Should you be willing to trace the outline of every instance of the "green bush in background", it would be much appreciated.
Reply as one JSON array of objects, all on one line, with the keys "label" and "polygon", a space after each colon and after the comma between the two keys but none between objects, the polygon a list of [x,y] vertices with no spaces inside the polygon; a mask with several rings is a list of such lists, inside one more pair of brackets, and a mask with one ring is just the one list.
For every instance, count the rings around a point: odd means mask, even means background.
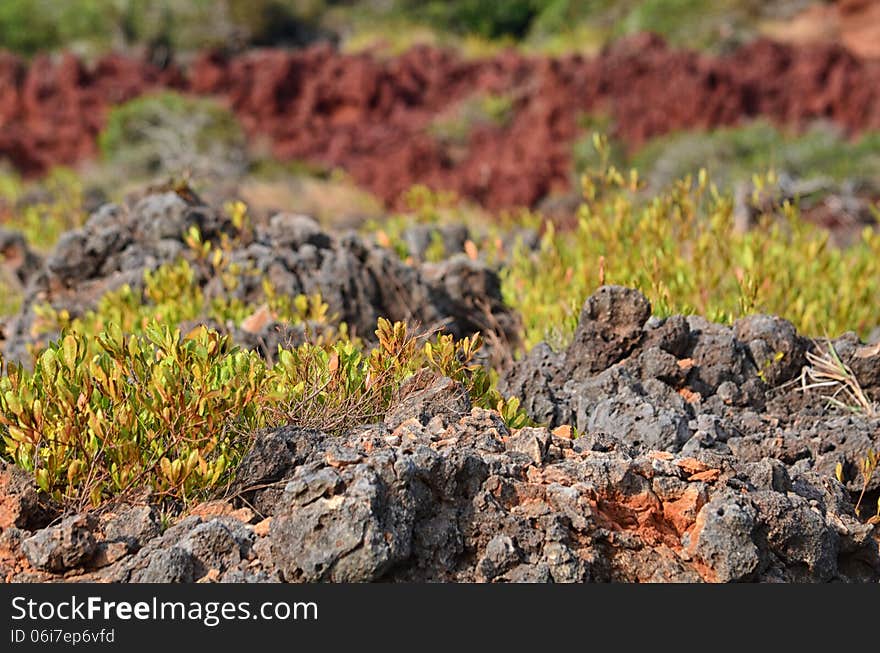
[{"label": "green bush in background", "polygon": [[716,183],[726,186],[750,179],[752,174],[772,168],[800,179],[821,177],[841,181],[847,179],[880,179],[880,132],[868,132],[853,140],[848,139],[839,127],[829,123],[816,122],[801,134],[777,127],[765,120],[757,120],[746,125],[719,129],[708,132],[677,132],[654,140],[630,158],[629,163],[641,171],[656,189],[665,186],[702,167],[707,169]]},{"label": "green bush in background", "polygon": [[245,136],[235,116],[216,100],[191,97],[172,92],[163,92],[158,94],[143,96],[112,108],[105,128],[99,136],[98,143],[104,162],[126,179],[143,179],[158,175],[180,175],[185,173],[195,177],[236,177],[246,169],[248,162]]},{"label": "green bush in background", "polygon": [[534,19],[549,3],[545,0],[508,0],[504,2],[483,2],[479,0],[459,0],[451,2],[432,1],[427,3],[414,0],[407,0],[401,4],[404,9],[436,27],[442,27],[456,32],[477,34],[486,38],[495,38],[506,37],[523,38],[527,33]]},{"label": "green bush in background", "polygon": [[125,3],[120,0],[72,0],[61,2],[53,0],[4,0],[0,5],[0,47],[30,56],[42,50],[51,50],[62,47],[76,46],[84,42],[92,42],[104,49],[110,46],[121,6]]},{"label": "green bush in background", "polygon": [[655,31],[677,46],[722,50],[758,35],[765,18],[788,18],[807,4],[802,0],[769,3],[758,0],[508,0],[496,2],[484,0],[190,0],[4,0],[0,5],[0,46],[30,56],[39,51],[72,48],[91,55],[113,48],[145,46],[155,51],[160,62],[171,52],[190,52],[204,48],[238,48],[256,45],[302,46],[317,40],[340,41],[366,32],[382,39],[400,39],[402,26],[417,26],[443,33],[506,43],[514,41],[551,52],[594,49],[613,39],[640,31]]},{"label": "green bush in background", "polygon": [[314,25],[334,2],[322,0],[4,0],[0,5],[0,47],[30,56],[38,52],[72,47],[87,54],[95,54],[109,49],[137,46],[164,46],[174,50],[185,51],[233,45],[303,44],[318,35]]}]

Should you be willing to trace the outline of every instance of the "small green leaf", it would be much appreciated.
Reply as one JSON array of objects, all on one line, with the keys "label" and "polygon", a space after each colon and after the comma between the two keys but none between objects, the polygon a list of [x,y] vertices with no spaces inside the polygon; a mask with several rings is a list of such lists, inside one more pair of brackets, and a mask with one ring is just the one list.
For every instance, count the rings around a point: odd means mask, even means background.
[{"label": "small green leaf", "polygon": [[79,349],[77,340],[75,336],[70,333],[63,338],[62,345],[63,358],[68,370],[73,371],[76,369],[77,360],[77,356]]}]

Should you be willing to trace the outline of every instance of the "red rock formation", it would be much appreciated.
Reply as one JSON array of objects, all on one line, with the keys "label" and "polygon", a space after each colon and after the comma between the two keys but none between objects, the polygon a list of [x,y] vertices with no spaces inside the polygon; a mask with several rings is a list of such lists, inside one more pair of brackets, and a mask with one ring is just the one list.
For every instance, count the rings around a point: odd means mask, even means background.
[{"label": "red rock formation", "polygon": [[[55,61],[41,56],[27,66],[9,55],[0,56],[0,154],[27,175],[40,174],[53,164],[72,164],[95,155],[95,139],[106,119],[107,107],[164,85],[226,99],[251,137],[269,143],[275,156],[345,168],[357,182],[393,205],[403,192],[415,182],[455,191],[492,209],[530,204],[569,183],[571,143],[578,136],[577,117],[581,112],[601,110],[612,117],[617,136],[633,149],[656,136],[679,129],[706,129],[761,115],[781,124],[800,126],[816,118],[833,119],[851,133],[880,127],[880,63],[860,59],[835,46],[802,47],[758,41],[722,58],[669,49],[659,38],[645,35],[624,41],[589,60],[576,55],[557,59],[534,58],[508,51],[491,59],[466,61],[450,51],[421,47],[389,60],[367,54],[341,54],[324,45],[294,52],[265,49],[230,58],[206,52],[190,66],[185,78],[177,70],[162,71],[133,59],[110,55],[88,69],[69,55]],[[514,117],[505,127],[477,126],[464,153],[454,153],[426,130],[436,116],[475,92],[508,93],[514,98]]]}]

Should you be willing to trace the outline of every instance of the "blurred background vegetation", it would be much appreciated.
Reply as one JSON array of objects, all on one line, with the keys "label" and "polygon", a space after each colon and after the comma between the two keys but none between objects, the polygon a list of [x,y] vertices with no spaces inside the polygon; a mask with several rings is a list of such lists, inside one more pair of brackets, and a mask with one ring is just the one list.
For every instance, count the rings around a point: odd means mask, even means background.
[{"label": "blurred background vegetation", "polygon": [[[711,236],[729,242],[745,198],[755,191],[755,179],[773,171],[777,204],[757,211],[781,214],[785,200],[820,215],[826,195],[843,205],[836,215],[855,215],[846,202],[862,201],[860,211],[875,210],[880,191],[880,132],[868,132],[853,140],[833,124],[821,122],[791,131],[761,119],[710,132],[690,131],[668,134],[633,152],[610,136],[597,151],[594,134],[614,135],[615,125],[606,115],[582,115],[579,121],[581,138],[572,144],[571,191],[562,199],[563,213],[559,232],[548,231],[542,220],[554,221],[553,196],[535,207],[539,212],[511,222],[455,200],[439,214],[436,197],[426,204],[434,208],[391,217],[379,201],[355,185],[345,173],[304,161],[275,161],[265,143],[248,142],[234,113],[220,101],[165,91],[137,98],[112,108],[98,140],[100,158],[75,170],[56,169],[43,179],[23,181],[14,170],[0,168],[0,226],[22,234],[36,253],[46,254],[65,230],[79,226],[102,201],[117,201],[149,184],[184,179],[211,203],[242,198],[256,215],[284,209],[305,213],[337,226],[369,226],[405,256],[411,255],[404,232],[414,221],[494,226],[479,247],[480,256],[509,271],[508,300],[517,307],[542,305],[520,286],[540,268],[552,282],[539,291],[550,311],[531,310],[530,343],[541,337],[562,340],[580,300],[593,288],[600,258],[613,281],[646,285],[637,273],[654,249],[665,252],[672,237],[628,243],[620,252],[643,252],[632,261],[607,249],[610,243],[626,243],[628,219],[677,188],[680,181],[704,168],[730,207]],[[420,42],[454,46],[466,54],[489,54],[511,45],[528,52],[594,51],[620,37],[643,31],[657,32],[673,44],[722,52],[764,33],[766,26],[801,12],[815,1],[698,0],[428,0],[1,0],[0,5],[0,46],[24,56],[67,49],[87,58],[112,50],[145,53],[159,64],[208,48],[243,50],[257,46],[297,47],[326,40],[347,51],[383,44],[392,53]],[[486,125],[503,129],[515,119],[516,103],[510,95],[477,92],[436,115],[425,129],[455,157],[466,156],[472,129]],[[718,302],[706,303],[706,288],[721,288],[717,279],[693,287],[684,273],[694,262],[682,254],[680,265],[666,275],[650,269],[662,282],[651,299],[669,310],[699,310],[721,320],[737,314],[743,290],[741,279],[717,294]],[[597,234],[585,229],[582,182],[597,170],[637,168],[643,183],[629,196],[630,212],[611,211],[604,222],[618,225],[618,232]],[[827,308],[833,297],[822,297],[824,321],[774,295],[758,303],[762,310],[778,311],[808,329],[852,327],[865,334],[873,325],[874,313],[858,313],[875,287],[866,285],[849,305]],[[506,251],[488,256],[504,230],[540,229],[548,258],[535,261],[531,254]],[[845,236],[859,261],[876,255],[876,241],[866,244],[861,228],[877,220],[856,214]],[[765,242],[785,242],[790,261],[777,268],[791,271],[804,262],[779,233],[769,231]],[[19,292],[0,282],[0,315],[16,309]],[[828,270],[839,263],[832,253],[824,264]],[[460,253],[433,249],[434,258]],[[556,287],[570,291],[552,301]],[[715,252],[709,262],[731,260]],[[547,331],[562,329],[558,338]]]},{"label": "blurred background vegetation", "polygon": [[542,50],[595,50],[613,39],[641,31],[655,31],[674,44],[720,51],[759,35],[767,22],[789,18],[810,4],[809,0],[783,0],[775,3],[758,0],[511,0],[500,2],[477,0],[64,0],[4,0],[0,5],[0,46],[27,56],[66,47],[87,56],[113,49],[148,48],[159,57],[171,51],[181,53],[215,47],[236,49],[254,46],[300,46],[320,39],[355,48],[381,41],[400,49],[418,41],[472,45],[479,51],[518,42],[524,47]]}]

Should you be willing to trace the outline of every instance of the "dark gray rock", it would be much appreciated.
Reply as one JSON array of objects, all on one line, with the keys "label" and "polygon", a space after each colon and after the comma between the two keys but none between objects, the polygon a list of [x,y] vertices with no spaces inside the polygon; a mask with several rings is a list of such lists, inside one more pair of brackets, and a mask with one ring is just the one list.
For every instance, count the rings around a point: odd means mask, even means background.
[{"label": "dark gray rock", "polygon": [[486,581],[492,580],[520,562],[520,557],[515,544],[509,536],[500,534],[491,539],[486,546],[483,555],[477,563],[477,574],[480,579]]},{"label": "dark gray rock", "polygon": [[689,418],[684,408],[677,410],[653,403],[650,397],[639,396],[627,388],[623,388],[620,395],[604,399],[595,405],[588,415],[582,419],[580,412],[577,424],[579,429],[592,432],[602,432],[623,440],[635,446],[677,452],[691,436],[688,427]]},{"label": "dark gray rock", "polygon": [[196,578],[204,577],[211,570],[223,572],[235,567],[243,560],[247,559],[252,545],[253,535],[242,523],[234,519],[217,518],[197,525],[177,542],[177,547],[190,554],[192,561],[192,571]]},{"label": "dark gray rock", "polygon": [[60,524],[40,530],[22,542],[22,551],[32,565],[39,569],[54,572],[61,572],[80,566],[89,560],[96,551],[96,541],[92,532],[94,526],[86,516],[75,516],[64,519]]},{"label": "dark gray rock", "polygon": [[331,239],[326,233],[322,232],[320,225],[311,217],[299,214],[279,213],[270,218],[266,236],[276,247],[297,249],[306,244],[310,244],[320,249],[328,249],[331,245]]},{"label": "dark gray rock", "polygon": [[803,580],[829,581],[837,574],[837,560],[839,552],[839,536],[835,529],[828,528],[824,511],[801,496],[765,491],[754,493],[751,498],[753,503],[758,509],[758,536],[766,542],[766,548],[778,558],[782,567],[797,579],[798,572],[802,573]]},{"label": "dark gray rock", "polygon": [[290,475],[297,466],[302,464],[318,451],[323,449],[323,443],[328,436],[320,432],[293,427],[260,431],[255,435],[253,445],[239,465],[232,490],[249,501],[255,509],[264,514],[270,514],[283,489],[283,484],[278,482]]},{"label": "dark gray rock", "polygon": [[160,526],[157,512],[152,506],[146,505],[126,507],[118,511],[103,525],[104,539],[111,542],[118,541],[126,543],[130,550],[136,550],[142,547],[151,539],[160,534]]},{"label": "dark gray rock", "polygon": [[753,363],[764,381],[771,386],[777,386],[798,376],[806,362],[805,354],[810,341],[798,335],[796,330],[790,322],[777,317],[765,315],[753,315],[738,320],[733,326],[735,337],[741,342],[746,343]]},{"label": "dark gray rock", "polygon": [[[880,420],[828,405],[822,389],[805,391],[797,383],[814,343],[798,334],[790,323],[774,316],[754,315],[739,320],[732,326],[714,324],[698,316],[643,319],[650,307],[635,291],[605,287],[586,300],[572,345],[558,355],[542,343],[503,374],[498,387],[517,398],[532,418],[553,427],[571,423],[587,435],[603,433],[631,444],[699,457],[710,453],[732,455],[742,462],[754,462],[768,457],[833,476],[841,464],[842,476],[854,501],[861,489],[860,467],[868,449],[880,450]],[[861,343],[855,334],[845,334],[832,342],[843,360],[850,365],[869,397],[880,399],[880,349]],[[880,489],[880,475],[874,475],[867,490],[872,493]]]},{"label": "dark gray rock", "polygon": [[188,552],[178,547],[159,550],[152,554],[146,567],[134,572],[131,577],[131,582],[140,583],[189,583],[195,580],[193,556]]},{"label": "dark gray rock", "polygon": [[[877,581],[880,577],[880,557],[872,527],[857,520],[847,489],[832,477],[769,457],[743,464],[731,454],[705,448],[690,457],[659,452],[642,452],[619,437],[590,433],[574,442],[538,427],[509,432],[491,411],[477,409],[437,431],[411,419],[393,437],[383,425],[364,426],[333,438],[291,428],[263,433],[263,453],[253,457],[252,473],[284,478],[281,494],[268,486],[253,488],[242,506],[263,505],[271,520],[254,526],[230,515],[208,519],[188,516],[146,541],[138,552],[93,564],[74,579],[119,582],[317,582],[411,581],[562,582],[609,581],[644,582],[747,581],[774,582]],[[726,422],[702,416],[693,420],[696,431],[722,439],[728,435]],[[286,461],[277,467],[256,465],[271,441],[279,446],[268,458]],[[36,579],[45,580],[69,571],[68,560]],[[53,540],[54,529],[44,530],[40,540]],[[34,580],[33,575],[10,573],[13,579]]]},{"label": "dark gray rock", "polygon": [[548,453],[549,446],[551,441],[550,435],[545,428],[523,428],[517,433],[509,437],[506,444],[507,450],[518,452],[526,455],[530,460],[536,464],[543,463]]},{"label": "dark gray rock", "polygon": [[844,362],[848,365],[855,375],[860,385],[874,401],[880,401],[880,344],[864,345],[855,333],[849,332],[832,341],[831,345]]},{"label": "dark gray rock", "polygon": [[618,286],[602,286],[584,303],[572,343],[566,353],[566,366],[572,378],[580,378],[598,373],[628,356],[644,337],[643,328],[651,314],[651,306],[647,299],[638,291]]},{"label": "dark gray rock", "polygon": [[[344,489],[340,490],[335,482],[328,483],[315,472],[302,468],[298,470],[281,499],[282,506],[277,511],[272,523],[269,536],[272,547],[272,560],[286,580],[352,582],[374,581],[410,554],[412,534],[412,516],[406,509],[406,503],[397,504],[390,501],[389,490],[380,475],[367,465],[359,465],[343,471]],[[313,499],[313,493],[300,488],[317,485],[323,492]]]},{"label": "dark gray rock", "polygon": [[714,571],[716,579],[720,582],[732,582],[753,580],[758,573],[761,562],[760,551],[754,541],[755,522],[757,511],[749,500],[732,494],[725,494],[712,500],[701,509],[697,519],[697,534],[690,536],[695,540],[688,543],[689,548],[695,556]]},{"label": "dark gray rock", "polygon": [[142,242],[153,243],[163,239],[175,238],[180,239],[191,226],[197,225],[196,216],[189,210],[191,205],[176,192],[165,192],[144,197],[131,209],[134,219],[132,223],[134,238]]},{"label": "dark gray rock", "polygon": [[437,242],[442,246],[441,256],[445,258],[464,251],[465,243],[470,237],[469,229],[464,225],[459,224],[441,225],[418,224],[405,229],[401,237],[406,244],[410,255],[416,259],[424,261],[430,248]]},{"label": "dark gray rock", "polygon": [[17,466],[0,461],[0,530],[14,527],[22,529],[33,530],[43,528],[51,523],[58,514],[58,507],[53,505],[46,497],[39,492],[34,482],[33,475],[24,471]]},{"label": "dark gray rock", "polygon": [[645,339],[643,345],[645,349],[655,346],[678,359],[684,358],[687,356],[691,341],[690,327],[686,318],[680,315],[674,315],[662,320],[656,320],[652,317],[645,325]]},{"label": "dark gray rock", "polygon": [[565,394],[555,380],[561,375],[564,368],[564,355],[555,352],[545,343],[539,343],[517,364],[513,366],[499,379],[498,388],[501,393],[507,396],[515,396],[520,398],[522,407],[539,424],[559,424],[567,422],[569,413],[565,403]]}]

